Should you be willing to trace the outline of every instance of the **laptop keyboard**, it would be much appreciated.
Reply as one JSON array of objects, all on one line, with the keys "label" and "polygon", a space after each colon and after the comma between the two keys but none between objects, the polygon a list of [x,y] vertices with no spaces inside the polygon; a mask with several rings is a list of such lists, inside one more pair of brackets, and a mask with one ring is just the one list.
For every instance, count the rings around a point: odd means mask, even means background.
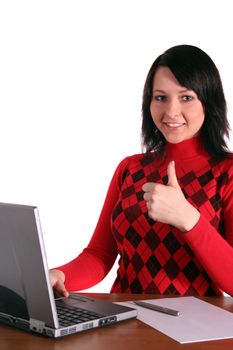
[{"label": "laptop keyboard", "polygon": [[85,322],[104,317],[104,315],[93,312],[88,310],[70,306],[62,304],[63,303],[57,303],[56,306],[58,316],[59,324],[62,326],[68,326],[76,324]]}]

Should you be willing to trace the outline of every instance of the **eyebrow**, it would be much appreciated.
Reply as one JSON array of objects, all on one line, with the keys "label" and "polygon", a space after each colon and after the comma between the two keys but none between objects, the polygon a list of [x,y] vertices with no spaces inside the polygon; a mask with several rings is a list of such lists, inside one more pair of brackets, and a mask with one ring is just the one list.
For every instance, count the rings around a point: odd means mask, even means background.
[{"label": "eyebrow", "polygon": [[[165,95],[166,91],[158,89],[155,89],[151,92],[155,93],[154,92],[164,93]],[[178,91],[178,93],[184,93],[193,91],[189,89],[186,89]]]}]

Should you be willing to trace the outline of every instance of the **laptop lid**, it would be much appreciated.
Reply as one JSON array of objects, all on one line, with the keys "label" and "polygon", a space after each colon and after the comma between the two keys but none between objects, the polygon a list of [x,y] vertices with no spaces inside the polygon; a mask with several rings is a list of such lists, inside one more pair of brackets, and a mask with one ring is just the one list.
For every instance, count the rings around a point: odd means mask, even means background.
[{"label": "laptop lid", "polygon": [[0,203],[0,312],[11,314],[16,317],[36,319],[37,320],[43,320],[47,325],[57,328],[58,322],[52,288],[50,284],[46,255],[43,240],[40,224],[39,216],[37,207],[24,205],[20,205]]}]

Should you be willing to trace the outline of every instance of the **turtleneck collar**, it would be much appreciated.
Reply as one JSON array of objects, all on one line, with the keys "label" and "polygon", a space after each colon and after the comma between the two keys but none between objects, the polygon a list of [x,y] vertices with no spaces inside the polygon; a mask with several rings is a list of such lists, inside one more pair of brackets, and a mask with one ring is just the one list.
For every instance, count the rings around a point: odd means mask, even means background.
[{"label": "turtleneck collar", "polygon": [[197,136],[190,139],[181,142],[177,144],[173,144],[168,142],[166,144],[166,159],[173,160],[180,160],[189,159],[197,156],[204,153],[207,155],[209,154],[204,150],[204,146],[200,136]]}]

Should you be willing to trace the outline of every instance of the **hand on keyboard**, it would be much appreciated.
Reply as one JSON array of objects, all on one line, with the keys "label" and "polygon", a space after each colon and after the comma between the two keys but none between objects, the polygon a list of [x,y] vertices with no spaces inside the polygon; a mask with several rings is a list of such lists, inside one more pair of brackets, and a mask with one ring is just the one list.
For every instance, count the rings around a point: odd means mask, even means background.
[{"label": "hand on keyboard", "polygon": [[51,270],[49,271],[51,284],[55,292],[59,294],[60,296],[67,297],[69,296],[69,293],[66,288],[64,283],[65,281],[65,276],[63,272],[55,269],[56,270]]}]

